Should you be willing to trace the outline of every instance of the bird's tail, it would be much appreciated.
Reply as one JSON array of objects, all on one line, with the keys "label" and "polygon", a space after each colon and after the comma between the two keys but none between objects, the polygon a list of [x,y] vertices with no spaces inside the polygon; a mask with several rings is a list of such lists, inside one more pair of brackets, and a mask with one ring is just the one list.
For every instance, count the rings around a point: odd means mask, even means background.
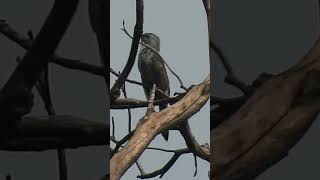
[{"label": "bird's tail", "polygon": [[[162,132],[162,135],[165,140],[168,141],[169,135],[169,130]],[[159,108],[160,111],[168,107],[168,104],[164,104],[166,105],[160,105]]]}]

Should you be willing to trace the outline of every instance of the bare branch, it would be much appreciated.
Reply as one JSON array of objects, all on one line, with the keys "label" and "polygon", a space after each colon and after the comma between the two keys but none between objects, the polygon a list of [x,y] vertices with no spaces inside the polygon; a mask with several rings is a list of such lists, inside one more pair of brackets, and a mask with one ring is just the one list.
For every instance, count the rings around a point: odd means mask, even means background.
[{"label": "bare branch", "polygon": [[249,94],[250,92],[250,87],[236,76],[234,71],[227,58],[224,54],[222,50],[216,45],[215,45],[213,41],[210,41],[210,46],[213,51],[217,54],[223,65],[227,73],[227,75],[225,78],[225,82],[234,86],[238,88],[245,94]]},{"label": "bare branch", "polygon": [[109,125],[102,123],[91,121],[81,118],[68,115],[56,115],[58,116],[23,117],[19,126],[16,132],[16,136],[6,137],[2,137],[0,144],[0,150],[19,151],[42,151],[51,149],[70,148],[75,148],[83,146],[100,145],[109,145]]},{"label": "bare branch", "polygon": [[190,125],[189,125],[188,121],[184,121],[183,123],[179,124],[179,130],[185,141],[189,150],[193,152],[193,154],[209,162],[210,162],[210,150],[209,146],[201,146],[196,140],[191,131]]},{"label": "bare branch", "polygon": [[142,36],[143,30],[143,0],[136,0],[136,24],[134,29],[134,33],[128,60],[126,65],[120,76],[117,80],[115,84],[113,86],[111,90],[111,102],[113,101],[120,96],[120,89],[123,84],[127,78],[135,62],[136,57],[138,49],[140,38]]},{"label": "bare branch", "polygon": [[129,133],[123,138],[119,141],[116,140],[114,136],[109,138],[111,139],[110,140],[114,142],[115,144],[116,142],[116,148],[115,146],[114,150],[112,150],[110,154],[110,158],[112,158],[118,151],[122,145],[128,141],[132,136],[134,132],[134,130]]},{"label": "bare branch", "polygon": [[57,46],[70,23],[71,20],[78,4],[78,0],[65,1],[61,0],[55,0],[53,7],[45,23],[41,29],[39,34],[36,38],[31,48],[25,55],[9,79],[3,87],[2,92],[5,93],[15,88],[20,86],[24,87],[29,90],[34,86],[36,82],[39,78],[41,73],[44,68],[48,63],[50,55],[54,52]]},{"label": "bare branch", "polygon": [[145,171],[142,166],[139,162],[138,159],[135,163],[137,166],[139,170],[142,175],[145,174]]},{"label": "bare branch", "polygon": [[[119,109],[138,108],[147,107],[149,103],[148,101],[140,100],[131,98],[121,99],[123,98],[118,98],[111,104],[110,109]],[[154,103],[153,103],[155,106],[169,103],[172,104],[173,104],[181,99],[185,94],[182,95],[163,99],[154,101]]]},{"label": "bare branch", "polygon": [[119,180],[125,172],[139,157],[147,147],[153,138],[158,134],[186,120],[199,111],[209,98],[210,90],[209,84],[210,80],[209,75],[203,82],[198,85],[192,87],[188,93],[179,101],[171,106],[159,112],[152,113],[147,117],[142,118],[146,118],[137,128],[135,132],[128,142],[125,147],[120,150],[111,160],[111,166],[110,171],[112,180]]},{"label": "bare branch", "polygon": [[[132,132],[131,131],[131,123],[132,119],[131,114],[131,109],[130,108],[126,109],[128,110],[128,133]],[[122,90],[123,93],[125,98],[129,98],[127,97],[126,88],[126,83],[124,83],[121,90]]]},{"label": "bare branch", "polygon": [[[58,55],[52,55],[50,58],[50,62],[52,62],[63,67],[75,70],[79,70],[95,75],[103,77],[107,77],[108,76],[108,72],[102,67],[97,66],[82,62],[78,60],[62,57]],[[0,24],[0,32],[4,35],[9,39],[16,43],[20,46],[27,50],[30,49],[32,44],[33,44],[33,40],[19,33],[12,28],[7,22],[3,20]]]},{"label": "bare branch", "polygon": [[169,170],[175,163],[179,158],[181,155],[186,154],[191,152],[187,149],[186,149],[175,150],[174,154],[171,159],[167,162],[165,166],[160,169],[155,171],[151,173],[141,174],[143,175],[137,176],[137,178],[144,179],[152,178],[157,176],[160,175],[159,179],[160,178],[162,178],[165,174],[165,173],[169,171]]}]

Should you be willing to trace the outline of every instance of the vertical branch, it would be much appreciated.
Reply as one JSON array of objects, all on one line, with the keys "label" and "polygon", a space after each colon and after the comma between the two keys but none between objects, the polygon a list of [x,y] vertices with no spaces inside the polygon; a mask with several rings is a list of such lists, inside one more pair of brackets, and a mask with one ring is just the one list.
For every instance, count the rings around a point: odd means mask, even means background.
[{"label": "vertical branch", "polygon": [[[36,88],[42,99],[45,105],[46,110],[49,116],[50,115],[56,115],[55,109],[52,102],[49,83],[49,69],[48,65],[47,65],[44,71],[43,71],[39,80],[36,84]],[[59,176],[60,180],[67,180],[68,178],[67,169],[67,165],[65,151],[64,149],[58,149],[57,152],[58,158]],[[32,37],[31,35],[31,39],[32,41]]]},{"label": "vertical branch", "polygon": [[127,78],[132,69],[133,65],[134,65],[136,56],[138,51],[139,42],[143,32],[143,0],[136,0],[136,24],[134,28],[134,33],[128,60],[126,65],[123,71],[122,72],[114,85],[111,90],[111,101],[112,101],[120,96],[120,90],[123,84]]},{"label": "vertical branch", "polygon": [[[129,108],[127,109],[128,113],[128,133],[130,133],[132,128],[131,127],[132,122],[131,109]],[[128,98],[126,90],[126,84],[124,81],[124,83],[121,89],[122,89],[123,94],[125,98]]]}]

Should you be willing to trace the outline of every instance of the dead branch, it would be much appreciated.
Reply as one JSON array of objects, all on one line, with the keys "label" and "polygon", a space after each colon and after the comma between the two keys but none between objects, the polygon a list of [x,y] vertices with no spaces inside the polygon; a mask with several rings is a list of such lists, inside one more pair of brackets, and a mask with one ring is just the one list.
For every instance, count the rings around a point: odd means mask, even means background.
[{"label": "dead branch", "polygon": [[15,133],[15,136],[5,137],[1,137],[0,148],[1,150],[18,151],[41,151],[53,149],[66,148],[75,148],[84,146],[99,145],[109,145],[109,125],[103,123],[91,121],[81,118],[69,115],[59,115],[55,116],[24,117],[18,127]]},{"label": "dead branch", "polygon": [[[49,59],[51,63],[52,62],[63,67],[75,70],[79,70],[95,75],[104,77],[108,76],[108,73],[103,67],[97,66],[82,62],[78,60],[62,57],[59,55],[51,55]],[[3,21],[0,21],[0,32],[6,37],[25,49],[28,50],[30,49],[32,44],[33,44],[33,40],[22,34],[13,29],[5,20],[1,20]]]},{"label": "dead branch", "polygon": [[120,89],[127,78],[135,62],[136,57],[138,49],[140,38],[142,36],[143,30],[143,0],[136,0],[136,24],[134,28],[134,31],[133,38],[129,55],[127,63],[124,69],[117,80],[113,86],[111,90],[111,102],[113,101],[120,96]]},{"label": "dead branch", "polygon": [[[315,48],[312,48],[311,52],[305,58],[306,62],[302,61],[288,70],[275,76],[261,86],[236,113],[222,123],[216,128],[211,131],[211,140],[212,152],[211,162],[214,162],[211,171],[212,178],[216,180],[222,180],[226,179],[230,180],[254,178],[266,169],[284,157],[293,146],[302,136],[315,119],[320,110],[320,86],[318,82],[320,82],[320,58],[309,60],[310,54],[315,54],[318,52],[313,52]],[[267,154],[261,152],[268,152]]]},{"label": "dead branch", "polygon": [[[132,98],[118,98],[111,104],[110,109],[126,109],[131,108],[129,109],[138,108],[147,107],[149,103],[148,101],[140,100]],[[181,99],[185,95],[179,95],[181,96],[172,97],[159,100],[155,100],[153,104],[156,106],[159,105],[166,104],[168,103],[173,104]]]},{"label": "dead branch", "polygon": [[179,125],[179,130],[184,139],[189,150],[195,155],[209,162],[210,162],[210,149],[209,147],[201,146],[196,140],[191,131],[190,125],[189,125],[188,121],[185,121]]},{"label": "dead branch", "polygon": [[27,89],[31,89],[35,84],[39,78],[42,71],[47,64],[48,64],[49,58],[54,52],[58,45],[71,21],[72,18],[78,4],[78,0],[65,1],[61,0],[55,0],[54,5],[48,17],[36,38],[29,51],[25,55],[9,79],[3,87],[2,92],[5,93],[17,87],[21,86]]},{"label": "dead branch", "polygon": [[176,150],[174,151],[174,155],[172,157],[162,168],[150,173],[147,173],[137,176],[137,178],[144,179],[152,178],[157,176],[160,175],[159,178],[162,178],[169,170],[175,163],[179,158],[181,156],[184,154],[191,153],[191,151],[189,149],[185,148],[186,149],[182,149]]},{"label": "dead branch", "polygon": [[128,142],[124,148],[111,159],[111,179],[116,180],[120,179],[125,172],[139,157],[147,147],[154,137],[161,132],[170,128],[186,120],[201,109],[201,108],[207,101],[209,97],[210,89],[209,91],[210,79],[209,75],[203,82],[198,85],[194,86],[182,99],[168,108],[160,112],[156,112],[152,113],[148,116],[142,117],[144,118],[143,122],[137,128],[135,132]]},{"label": "dead branch", "polygon": [[230,63],[226,56],[224,54],[220,47],[219,47],[212,41],[211,40],[210,45],[211,49],[217,54],[221,62],[227,73],[226,77],[225,78],[225,82],[238,88],[246,95],[250,93],[251,91],[249,86],[239,78],[236,75],[233,68]]}]

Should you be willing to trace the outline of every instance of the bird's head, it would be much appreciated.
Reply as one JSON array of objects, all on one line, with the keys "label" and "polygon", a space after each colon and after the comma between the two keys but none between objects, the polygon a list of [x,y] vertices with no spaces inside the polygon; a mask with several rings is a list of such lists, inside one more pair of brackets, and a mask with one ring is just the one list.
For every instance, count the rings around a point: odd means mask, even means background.
[{"label": "bird's head", "polygon": [[141,37],[141,42],[150,46],[155,49],[159,51],[160,49],[160,39],[156,34],[150,33],[144,33]]}]

